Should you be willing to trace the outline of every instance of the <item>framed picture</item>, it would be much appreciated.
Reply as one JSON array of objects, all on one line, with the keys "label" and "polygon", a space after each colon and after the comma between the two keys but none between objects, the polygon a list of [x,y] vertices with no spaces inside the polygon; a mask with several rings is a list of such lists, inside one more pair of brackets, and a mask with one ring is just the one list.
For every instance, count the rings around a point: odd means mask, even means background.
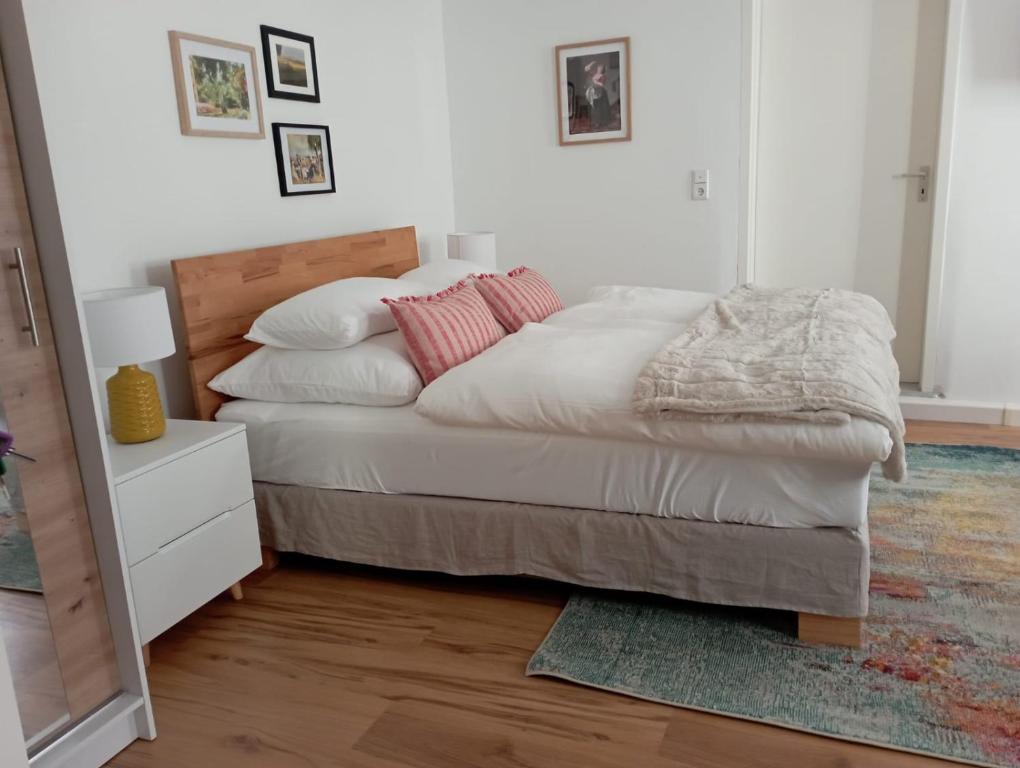
[{"label": "framed picture", "polygon": [[312,37],[264,25],[260,26],[269,97],[314,102],[320,102],[314,42]]},{"label": "framed picture", "polygon": [[558,132],[560,146],[613,141],[629,141],[631,137],[631,102],[629,36],[604,40],[556,46],[555,53],[557,69]]},{"label": "framed picture", "polygon": [[329,128],[325,126],[285,123],[272,123],[276,153],[280,192],[282,196],[331,193],[336,191]]},{"label": "framed picture", "polygon": [[184,135],[260,139],[265,137],[262,115],[255,51],[253,47],[171,30],[169,35],[181,131]]}]

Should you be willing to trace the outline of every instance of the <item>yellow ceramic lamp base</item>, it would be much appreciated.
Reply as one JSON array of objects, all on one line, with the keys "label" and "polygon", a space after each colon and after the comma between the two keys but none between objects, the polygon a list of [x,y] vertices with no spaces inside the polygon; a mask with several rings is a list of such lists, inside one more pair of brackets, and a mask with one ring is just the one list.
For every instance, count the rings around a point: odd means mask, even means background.
[{"label": "yellow ceramic lamp base", "polygon": [[107,382],[112,437],[120,443],[140,443],[156,439],[164,434],[166,425],[155,376],[135,365],[123,365]]}]

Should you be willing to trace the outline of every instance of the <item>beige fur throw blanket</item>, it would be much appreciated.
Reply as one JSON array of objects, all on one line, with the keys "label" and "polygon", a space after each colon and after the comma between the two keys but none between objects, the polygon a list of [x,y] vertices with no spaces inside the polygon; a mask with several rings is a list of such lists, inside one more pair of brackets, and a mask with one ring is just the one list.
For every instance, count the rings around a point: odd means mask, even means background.
[{"label": "beige fur throw blanket", "polygon": [[748,285],[739,287],[710,305],[680,336],[666,344],[643,369],[637,381],[633,405],[637,412],[667,418],[706,420],[802,420],[827,423],[848,421],[852,415],[877,422],[889,430],[895,446],[883,466],[885,477],[898,481],[905,477],[904,424],[899,405],[899,371],[890,346],[895,332],[885,309],[875,298],[845,290],[765,289]]}]

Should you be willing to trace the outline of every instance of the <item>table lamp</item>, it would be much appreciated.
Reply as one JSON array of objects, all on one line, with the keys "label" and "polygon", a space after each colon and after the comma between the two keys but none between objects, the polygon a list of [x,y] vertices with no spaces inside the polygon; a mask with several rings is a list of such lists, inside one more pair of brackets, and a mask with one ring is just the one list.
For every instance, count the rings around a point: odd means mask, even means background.
[{"label": "table lamp", "polygon": [[112,435],[119,443],[140,443],[156,439],[164,434],[166,425],[155,376],[139,367],[139,363],[162,359],[174,354],[175,348],[165,291],[162,287],[138,287],[106,290],[87,293],[82,298],[94,365],[98,367],[117,367],[119,371],[106,381]]},{"label": "table lamp", "polygon": [[469,261],[480,265],[491,270],[495,270],[497,266],[496,261],[495,234],[491,232],[459,232],[448,234],[448,258]]}]

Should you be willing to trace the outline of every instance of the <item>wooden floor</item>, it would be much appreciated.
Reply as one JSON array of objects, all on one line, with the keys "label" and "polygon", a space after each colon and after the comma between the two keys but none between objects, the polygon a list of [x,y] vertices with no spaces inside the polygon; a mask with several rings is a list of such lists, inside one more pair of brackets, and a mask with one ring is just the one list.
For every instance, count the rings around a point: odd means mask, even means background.
[{"label": "wooden floor", "polygon": [[[137,742],[109,763],[117,768],[309,768],[328,765],[356,768],[533,768],[548,766],[571,768],[645,767],[728,768],[733,766],[913,768],[948,765],[939,761],[646,702],[549,679],[524,677],[524,666],[556,618],[570,588],[527,580],[460,578],[384,571],[287,557],[278,571],[246,581],[244,602],[218,598],[153,643],[150,676],[159,736],[155,742]],[[1020,448],[1020,429],[911,424],[909,437],[916,442],[989,443]]]}]

